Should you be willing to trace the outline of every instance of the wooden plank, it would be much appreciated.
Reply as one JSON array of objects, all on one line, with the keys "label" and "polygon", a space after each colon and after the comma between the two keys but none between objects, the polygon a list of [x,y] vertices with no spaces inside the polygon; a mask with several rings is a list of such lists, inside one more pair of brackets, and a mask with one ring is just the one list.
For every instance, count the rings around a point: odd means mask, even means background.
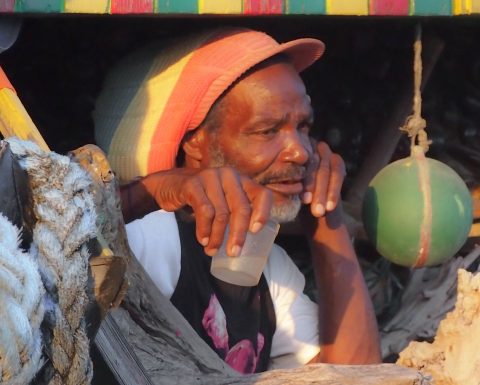
[{"label": "wooden plank", "polygon": [[221,1],[217,0],[199,0],[198,6],[199,8],[199,13],[204,14],[240,14],[242,11],[242,0],[225,0]]},{"label": "wooden plank", "polygon": [[452,0],[411,0],[411,10],[414,15],[452,15]]},{"label": "wooden plank", "polygon": [[244,0],[243,5],[243,14],[252,14],[256,15],[261,14],[282,14],[284,7],[283,0]]},{"label": "wooden plank", "polygon": [[103,321],[97,333],[95,340],[95,345],[116,379],[120,385],[154,385],[134,351],[123,335],[117,323],[110,312]]},{"label": "wooden plank", "polygon": [[14,10],[17,12],[33,12],[48,13],[53,12],[60,13],[64,11],[64,0],[15,0],[15,6]]},{"label": "wooden plank", "polygon": [[290,14],[326,14],[326,7],[325,0],[286,0],[286,9],[285,13]]},{"label": "wooden plank", "polygon": [[155,0],[154,5],[154,13],[175,13],[194,14],[198,13],[198,0]]},{"label": "wooden plank", "polygon": [[327,14],[334,15],[368,15],[368,0],[326,0],[326,8]]},{"label": "wooden plank", "polygon": [[386,15],[405,16],[409,15],[409,0],[370,0],[370,7],[369,11],[370,15]]},{"label": "wooden plank", "polygon": [[153,13],[154,7],[153,0],[111,0],[111,14],[146,14]]},{"label": "wooden plank", "polygon": [[14,12],[15,0],[0,0],[0,12]]},{"label": "wooden plank", "polygon": [[78,13],[101,14],[110,13],[110,7],[109,0],[98,0],[94,1],[76,0],[65,0],[64,6],[65,12],[72,13]]},{"label": "wooden plank", "polygon": [[4,138],[15,136],[22,140],[30,140],[38,144],[40,148],[45,151],[49,151],[49,149],[43,138],[20,100],[2,68],[0,66],[0,132]]}]

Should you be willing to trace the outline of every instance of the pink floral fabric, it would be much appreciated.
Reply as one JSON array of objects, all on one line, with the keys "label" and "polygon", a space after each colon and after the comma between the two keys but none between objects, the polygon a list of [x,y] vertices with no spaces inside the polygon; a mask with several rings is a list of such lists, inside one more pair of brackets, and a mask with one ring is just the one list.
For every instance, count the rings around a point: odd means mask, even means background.
[{"label": "pink floral fabric", "polygon": [[204,313],[202,324],[206,332],[211,339],[216,349],[223,353],[223,357],[226,363],[230,365],[235,370],[241,373],[246,374],[254,373],[256,368],[257,362],[264,345],[264,336],[260,333],[257,334],[257,349],[254,348],[254,344],[249,339],[244,339],[238,342],[231,348],[229,348],[229,339],[225,314],[215,294],[211,294],[209,305]]}]

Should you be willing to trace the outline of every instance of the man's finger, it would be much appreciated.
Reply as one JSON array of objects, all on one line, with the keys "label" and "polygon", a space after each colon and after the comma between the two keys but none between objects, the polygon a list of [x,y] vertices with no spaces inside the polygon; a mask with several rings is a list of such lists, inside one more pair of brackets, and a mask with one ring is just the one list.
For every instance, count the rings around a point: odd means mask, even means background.
[{"label": "man's finger", "polygon": [[307,165],[305,177],[303,181],[302,203],[309,204],[312,202],[313,194],[315,187],[316,172],[317,172],[319,166],[320,160],[318,153],[316,151],[310,155],[309,161]]},{"label": "man's finger", "polygon": [[343,159],[337,154],[332,154],[331,159],[331,171],[330,178],[328,186],[327,201],[326,206],[326,211],[333,211],[336,207],[341,197],[341,191],[344,179],[346,175],[345,166]]},{"label": "man's finger", "polygon": [[200,178],[192,178],[185,184],[183,194],[185,203],[192,208],[195,214],[196,226],[196,235],[197,239],[204,247],[208,245],[210,241],[210,237],[213,219],[215,215],[215,210],[207,195]]},{"label": "man's finger", "polygon": [[248,229],[252,211],[250,203],[240,181],[240,177],[232,168],[222,168],[219,170],[221,177],[222,185],[228,207],[230,214],[230,229],[226,247],[227,254],[231,256],[238,256],[244,243]]},{"label": "man's finger", "polygon": [[249,230],[254,233],[260,230],[266,222],[270,219],[270,215],[273,203],[273,197],[272,192],[265,187],[246,177],[242,177],[242,185],[251,204],[252,212],[249,224]]},{"label": "man's finger", "polygon": [[315,177],[315,183],[311,205],[311,211],[314,216],[319,217],[324,215],[326,210],[327,196],[331,170],[330,167],[332,152],[326,143],[320,142],[317,146],[317,150],[319,155],[320,161]]}]

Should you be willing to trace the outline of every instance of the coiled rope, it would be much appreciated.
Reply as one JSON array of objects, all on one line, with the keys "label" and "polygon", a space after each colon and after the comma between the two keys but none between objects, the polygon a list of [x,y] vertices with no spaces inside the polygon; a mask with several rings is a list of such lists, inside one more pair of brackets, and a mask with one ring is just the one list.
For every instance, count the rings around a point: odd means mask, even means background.
[{"label": "coiled rope", "polygon": [[7,385],[29,384],[41,365],[42,342],[40,326],[44,316],[44,309],[43,302],[44,288],[34,260],[29,254],[22,251],[19,246],[19,231],[7,218],[0,214],[0,318],[2,326],[0,328],[0,383]]},{"label": "coiled rope", "polygon": [[85,311],[88,303],[87,288],[89,254],[85,243],[96,235],[94,202],[89,192],[90,178],[82,168],[67,157],[50,152],[44,152],[35,144],[12,138],[8,140],[12,151],[19,159],[20,164],[28,173],[34,199],[34,210],[37,220],[33,233],[33,240],[30,253],[36,261],[46,292],[45,308],[46,312],[45,321],[52,330],[50,347],[47,351],[47,355],[51,362],[54,370],[53,376],[49,383],[53,385],[82,385],[90,384],[92,376],[92,364],[89,354],[89,341],[86,334]]}]

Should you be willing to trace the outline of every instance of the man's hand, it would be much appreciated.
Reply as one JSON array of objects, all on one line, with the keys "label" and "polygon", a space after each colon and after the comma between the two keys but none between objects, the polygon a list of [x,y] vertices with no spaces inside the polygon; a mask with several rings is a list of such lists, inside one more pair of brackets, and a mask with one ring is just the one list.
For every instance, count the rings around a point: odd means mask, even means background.
[{"label": "man's hand", "polygon": [[340,196],[342,185],[346,175],[344,160],[337,154],[333,153],[325,142],[315,143],[312,138],[313,153],[307,169],[302,198],[303,203],[310,204],[310,210],[313,216],[318,217],[323,217],[326,213],[331,212],[336,208],[341,198]]},{"label": "man's hand", "polygon": [[230,228],[227,249],[230,255],[235,256],[239,254],[244,243],[247,231],[256,232],[268,221],[272,205],[272,193],[266,188],[246,177],[238,174],[233,168],[228,167],[197,169],[182,168],[159,172],[150,175],[137,182],[142,184],[147,192],[155,199],[157,205],[166,211],[172,211],[188,206],[192,208],[196,222],[196,238],[204,247],[207,254],[211,256],[215,254],[222,242],[227,224],[230,224]]}]

